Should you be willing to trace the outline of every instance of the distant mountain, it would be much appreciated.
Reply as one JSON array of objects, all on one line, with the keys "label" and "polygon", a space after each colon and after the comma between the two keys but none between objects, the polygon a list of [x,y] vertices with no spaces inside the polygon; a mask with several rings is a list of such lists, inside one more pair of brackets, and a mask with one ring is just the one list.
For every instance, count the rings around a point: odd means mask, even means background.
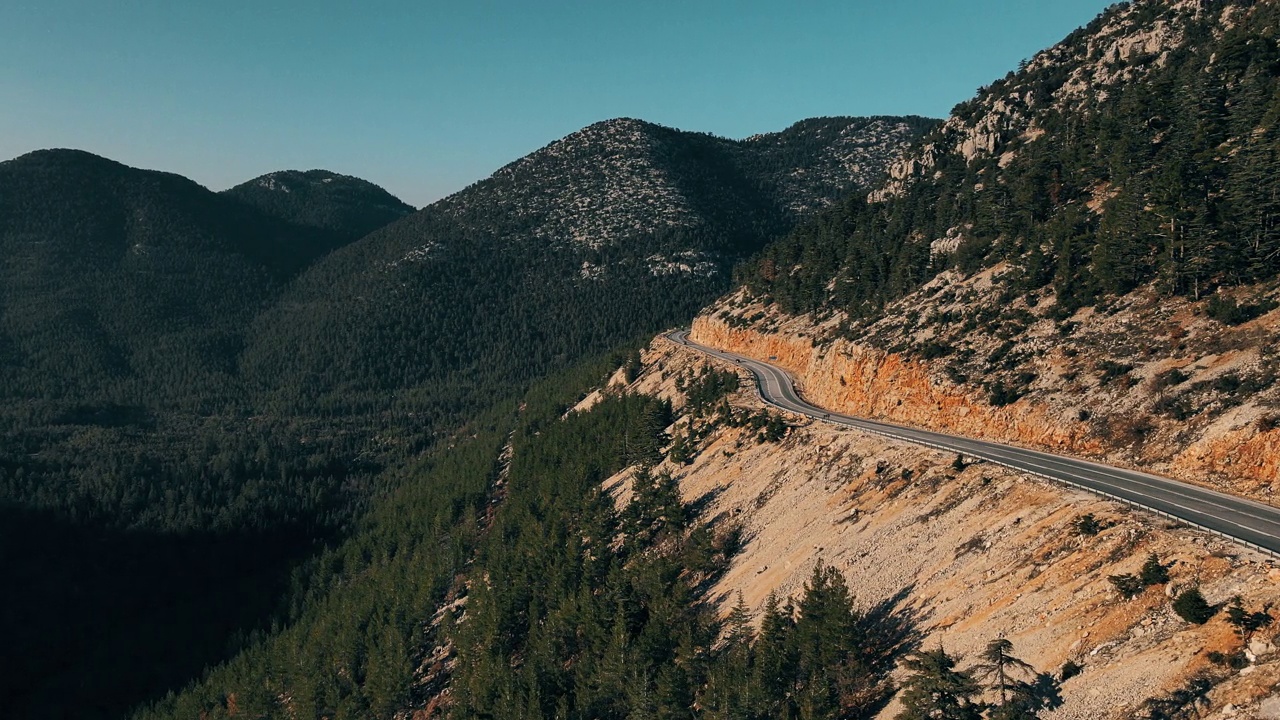
[{"label": "distant mountain", "polygon": [[122,717],[130,704],[183,682],[226,651],[231,634],[262,621],[296,558],[311,552],[313,539],[350,516],[351,497],[377,467],[329,438],[306,437],[285,417],[250,419],[237,365],[245,329],[302,268],[343,242],[338,233],[286,221],[176,175],[132,168],[85,152],[49,149],[0,163],[0,529],[0,571],[12,579],[0,593],[0,632],[9,640],[0,657],[0,694],[11,707],[5,713],[27,718]]},{"label": "distant mountain", "polygon": [[[917,137],[928,121],[827,119],[741,142],[623,119],[592,125],[496,172],[493,177],[347,244],[348,240],[408,208],[364,181],[312,173],[276,173],[219,195],[175,175],[137,170],[81,152],[44,150],[0,165],[0,509],[20,556],[2,558],[9,575],[55,580],[15,583],[17,614],[0,617],[0,631],[12,640],[0,664],[17,667],[0,689],[22,717],[118,717],[124,707],[174,687],[253,635],[229,636],[232,626],[251,631],[281,599],[273,586],[316,542],[343,535],[381,492],[422,481],[421,466],[404,470],[441,436],[551,373],[682,320],[729,287],[731,267],[849,188],[877,175]],[[484,494],[485,477],[467,478],[470,499],[460,503],[446,490],[413,517],[442,522]],[[94,605],[63,587],[63,577],[88,577]],[[203,567],[199,588],[169,578],[173,567]],[[101,626],[117,628],[108,642],[100,637]]]},{"label": "distant mountain", "polygon": [[358,178],[321,170],[298,171],[289,170],[269,173],[227,190],[223,194],[250,204],[270,215],[301,226],[317,228],[334,233],[348,243],[413,212],[413,208],[373,183]]},{"label": "distant mountain", "polygon": [[399,407],[416,417],[457,412],[502,387],[510,389],[569,361],[686,318],[729,286],[729,268],[786,231],[813,209],[880,173],[933,123],[919,118],[829,118],[800,124],[783,133],[735,141],[623,118],[594,124],[498,170],[493,176],[386,227],[324,259],[299,278],[286,296],[256,322],[243,362],[249,377],[272,396],[301,408],[384,406],[393,390]]},{"label": "distant mountain", "polygon": [[803,120],[780,132],[751,136],[737,145],[740,161],[771,181],[788,209],[802,215],[823,208],[859,190],[874,187],[882,178],[887,167],[900,161],[903,155],[901,140],[920,136],[938,127],[938,120],[918,117],[823,117]]},{"label": "distant mountain", "polygon": [[[931,123],[922,119],[828,118],[799,124],[782,133],[735,141],[625,119],[594,124],[497,171],[492,177],[351,243],[351,237],[410,209],[371,183],[322,171],[274,173],[218,194],[176,175],[136,169],[77,150],[40,151],[0,164],[0,497],[50,512],[75,506],[78,515],[116,524],[176,529],[271,524],[273,517],[340,523],[366,479],[387,463],[423,448],[439,432],[555,368],[683,319],[730,286],[730,268],[846,189],[876,175]],[[248,416],[257,418],[252,434],[236,431]]]},{"label": "distant mountain", "polygon": [[0,355],[7,359],[0,370],[0,396],[151,405],[174,393],[211,398],[224,394],[219,377],[233,372],[240,330],[289,277],[337,244],[330,234],[283,222],[174,174],[135,169],[78,150],[51,150],[32,153],[0,164]]}]

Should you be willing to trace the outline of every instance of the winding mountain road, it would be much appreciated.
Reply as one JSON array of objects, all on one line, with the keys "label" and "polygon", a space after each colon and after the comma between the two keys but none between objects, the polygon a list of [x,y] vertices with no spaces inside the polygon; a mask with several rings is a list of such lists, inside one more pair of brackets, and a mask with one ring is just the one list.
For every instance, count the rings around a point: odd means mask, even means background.
[{"label": "winding mountain road", "polygon": [[1280,556],[1280,508],[1218,492],[1151,474],[1024,448],[864,419],[832,412],[808,403],[800,397],[790,376],[775,366],[743,356],[714,349],[691,341],[685,329],[667,334],[672,341],[745,367],[755,375],[760,396],[768,404],[790,412],[888,437],[984,460],[1121,501],[1196,526],[1275,556]]}]

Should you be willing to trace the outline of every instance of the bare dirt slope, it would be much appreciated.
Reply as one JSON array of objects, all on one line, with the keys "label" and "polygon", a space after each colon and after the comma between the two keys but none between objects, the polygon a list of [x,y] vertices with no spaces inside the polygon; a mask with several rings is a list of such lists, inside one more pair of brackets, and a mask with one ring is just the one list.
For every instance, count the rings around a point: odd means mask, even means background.
[{"label": "bare dirt slope", "polygon": [[[1265,558],[1217,539],[1111,503],[982,463],[956,469],[953,456],[799,418],[789,418],[793,426],[779,443],[762,442],[751,429],[715,426],[696,444],[690,465],[663,465],[679,477],[686,500],[698,503],[707,522],[741,522],[747,545],[711,593],[727,606],[740,591],[751,608],[760,609],[769,593],[796,594],[819,560],[841,569],[863,608],[889,602],[916,617],[923,646],[939,644],[970,658],[988,641],[1004,633],[1022,658],[1043,670],[1057,672],[1068,659],[1082,664],[1083,673],[1063,683],[1064,703],[1051,718],[1140,718],[1144,702],[1184,690],[1197,677],[1208,677],[1214,686],[1199,704],[1206,717],[1274,717],[1280,660],[1270,629],[1246,644],[1220,614],[1203,626],[1193,626],[1172,613],[1170,596],[1196,582],[1210,603],[1224,603],[1238,594],[1252,610],[1280,601],[1280,569]],[[678,407],[684,402],[675,379],[709,362],[704,356],[659,338],[645,357],[645,371],[629,388],[665,395]],[[1151,587],[1134,600],[1121,600],[1107,576],[1136,571],[1151,552],[1173,564],[1171,584]],[[1075,522],[1090,512],[1106,527],[1095,536],[1080,535]],[[1236,670],[1210,661],[1210,652],[1241,652]],[[759,408],[752,390],[739,390],[731,399],[736,407]],[[608,483],[625,494],[625,472]],[[686,417],[671,430],[685,434]]]}]

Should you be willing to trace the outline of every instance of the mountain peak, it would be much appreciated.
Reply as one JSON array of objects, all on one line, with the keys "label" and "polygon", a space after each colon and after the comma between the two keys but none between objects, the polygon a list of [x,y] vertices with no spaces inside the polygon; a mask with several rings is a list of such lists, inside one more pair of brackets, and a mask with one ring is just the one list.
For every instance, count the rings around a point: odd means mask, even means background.
[{"label": "mountain peak", "polygon": [[223,194],[253,206],[262,211],[292,223],[333,232],[346,241],[354,240],[411,213],[414,209],[374,183],[359,178],[322,169],[306,170],[284,170],[268,173],[226,190]]},{"label": "mountain peak", "polygon": [[[799,123],[784,131],[740,141],[697,132],[687,132],[626,116],[593,123],[499,169],[492,177],[442,201],[442,208],[459,218],[482,206],[502,209],[527,220],[520,233],[548,240],[553,244],[599,249],[642,234],[687,233],[705,224],[709,210],[772,222],[764,217],[777,212],[799,215],[824,206],[857,187],[866,187],[880,176],[888,163],[901,155],[916,137],[936,122],[917,118],[817,118]],[[734,207],[725,206],[724,198],[733,198]]]},{"label": "mountain peak", "polygon": [[892,180],[872,196],[877,201],[904,194],[907,185],[930,174],[949,160],[973,165],[997,157],[1001,168],[1009,165],[1025,145],[1043,136],[1063,116],[1087,117],[1094,108],[1133,88],[1144,86],[1151,77],[1186,59],[1177,57],[1196,51],[1196,46],[1220,41],[1241,19],[1258,12],[1238,3],[1209,3],[1202,0],[1143,0],[1112,5],[1085,27],[1077,29],[1060,42],[1041,51],[1002,78],[982,87],[974,97],[957,105],[936,134],[888,170]]},{"label": "mountain peak", "polygon": [[352,176],[346,175],[323,169],[314,169],[306,171],[292,170],[285,170],[270,172],[241,185],[255,184],[263,189],[291,192],[296,188],[309,187],[320,187],[337,183],[350,187],[385,192],[382,188],[368,181]]},{"label": "mountain peak", "polygon": [[84,150],[69,148],[50,148],[32,151],[19,156],[4,164],[13,163],[25,164],[34,163],[62,163],[97,164],[121,167],[127,167],[115,161]]},{"label": "mountain peak", "polygon": [[57,178],[69,179],[75,176],[87,176],[102,179],[127,176],[137,179],[144,178],[157,179],[192,187],[201,187],[198,183],[177,174],[161,171],[137,168],[84,150],[69,148],[51,148],[32,151],[5,162],[0,162],[0,168],[19,173],[45,175]]}]

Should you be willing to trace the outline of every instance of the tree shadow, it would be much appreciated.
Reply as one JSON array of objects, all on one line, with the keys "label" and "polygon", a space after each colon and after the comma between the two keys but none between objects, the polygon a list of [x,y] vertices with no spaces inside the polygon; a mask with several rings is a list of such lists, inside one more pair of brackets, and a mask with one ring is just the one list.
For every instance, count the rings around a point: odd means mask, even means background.
[{"label": "tree shadow", "polygon": [[870,653],[867,659],[876,672],[887,672],[893,669],[899,659],[918,650],[925,636],[920,628],[924,617],[919,609],[905,604],[914,589],[914,583],[903,587],[892,596],[877,603],[862,614],[858,626],[866,639]]},{"label": "tree shadow", "polygon": [[1203,711],[1209,708],[1208,694],[1217,683],[1214,678],[1207,674],[1199,674],[1189,679],[1183,686],[1161,697],[1148,699],[1143,706],[1144,714],[1138,717],[1148,720],[1178,720],[1194,717],[1203,717]]},{"label": "tree shadow", "polygon": [[878,717],[897,693],[890,675],[901,658],[917,651],[923,642],[924,636],[920,629],[923,618],[922,613],[916,608],[905,604],[915,585],[906,585],[892,596],[877,603],[862,614],[857,626],[865,641],[863,658],[868,674],[875,679],[875,690],[859,710],[859,717]]},{"label": "tree shadow", "polygon": [[[716,487],[709,490],[685,505],[690,517],[702,517],[708,509],[724,492],[724,488],[720,487]],[[707,526],[713,528],[729,516],[726,512],[721,512],[706,522]]]},{"label": "tree shadow", "polygon": [[1029,684],[1028,693],[1042,708],[1052,710],[1061,706],[1064,701],[1061,695],[1061,682],[1050,673],[1039,672]]}]

